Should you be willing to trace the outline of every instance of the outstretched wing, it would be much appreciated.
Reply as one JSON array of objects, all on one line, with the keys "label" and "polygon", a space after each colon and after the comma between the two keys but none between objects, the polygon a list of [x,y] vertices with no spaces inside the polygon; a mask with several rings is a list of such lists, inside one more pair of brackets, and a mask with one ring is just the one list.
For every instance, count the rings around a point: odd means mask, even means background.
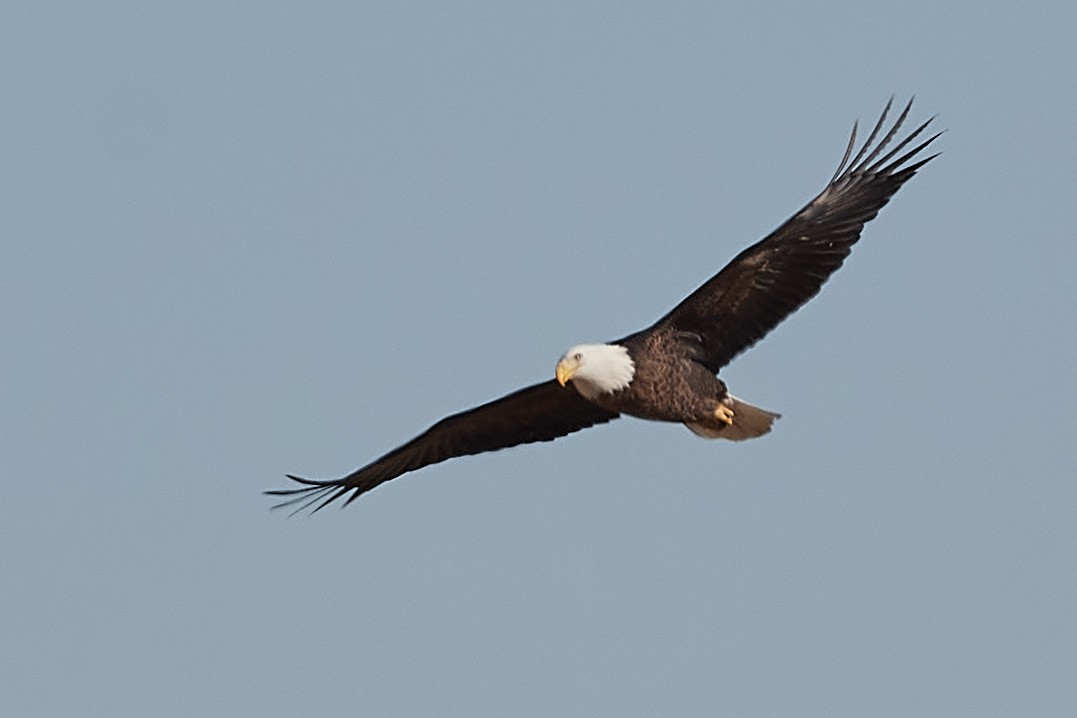
[{"label": "outstretched wing", "polygon": [[270,495],[292,497],[272,508],[298,505],[296,512],[317,504],[315,511],[350,493],[345,505],[378,485],[411,471],[456,457],[497,450],[527,443],[549,441],[594,425],[611,421],[619,416],[587,401],[574,388],[561,386],[556,380],[531,386],[470,410],[446,417],[412,440],[343,478],[332,480],[312,480],[289,475],[290,479],[304,485],[299,488],[265,491]]},{"label": "outstretched wing", "polygon": [[897,190],[936,154],[907,164],[942,133],[938,133],[897,157],[932,121],[924,122],[884,156],[879,156],[895,136],[913,105],[911,99],[892,127],[876,142],[891,106],[892,98],[863,146],[850,161],[856,140],[856,124],[841,163],[825,190],[765,239],[743,251],[718,273],[680,303],[652,328],[671,329],[697,344],[697,360],[715,373],[740,353],[753,345],[813,296],[844,261],[859,238],[865,223],[872,220]]}]

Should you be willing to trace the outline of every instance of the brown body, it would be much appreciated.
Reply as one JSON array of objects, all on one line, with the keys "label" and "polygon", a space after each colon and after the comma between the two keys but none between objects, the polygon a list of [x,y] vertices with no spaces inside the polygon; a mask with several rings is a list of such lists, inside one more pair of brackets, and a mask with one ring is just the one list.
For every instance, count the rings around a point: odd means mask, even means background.
[{"label": "brown body", "polygon": [[593,399],[600,406],[610,411],[648,420],[683,423],[709,421],[728,394],[726,384],[712,372],[693,359],[690,340],[667,328],[656,331],[638,334],[617,343],[627,348],[635,366],[635,377],[626,389]]}]

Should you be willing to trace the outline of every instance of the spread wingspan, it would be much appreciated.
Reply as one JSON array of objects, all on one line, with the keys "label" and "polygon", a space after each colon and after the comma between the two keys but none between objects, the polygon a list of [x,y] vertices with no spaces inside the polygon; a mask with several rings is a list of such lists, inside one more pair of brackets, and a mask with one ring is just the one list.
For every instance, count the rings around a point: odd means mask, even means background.
[{"label": "spread wingspan", "polygon": [[906,165],[942,133],[937,133],[901,154],[932,121],[924,122],[887,153],[881,155],[900,129],[912,105],[911,99],[890,130],[878,138],[892,103],[888,103],[866,142],[850,161],[857,140],[855,124],[845,155],[827,188],[765,239],[746,249],[663,318],[654,327],[672,328],[697,344],[697,360],[715,373],[740,353],[752,346],[813,296],[844,261],[859,238],[863,228],[918,169],[937,155],[932,155]]},{"label": "spread wingspan", "polygon": [[[885,154],[911,109],[911,100],[888,131],[883,132],[890,102],[864,144],[856,153],[856,126],[835,176],[819,195],[767,237],[744,251],[647,331],[677,338],[677,350],[687,347],[691,356],[714,373],[756,342],[817,293],[848,255],[864,227],[916,171],[935,156],[917,157],[939,134],[909,148],[931,122],[924,122]],[[416,438],[339,480],[313,480],[290,476],[300,487],[265,492],[287,498],[276,507],[297,506],[297,511],[312,507],[314,511],[347,496],[346,504],[379,485],[408,472],[452,458],[534,442],[548,441],[620,416],[591,402],[574,389],[551,380],[516,392],[473,409],[444,418]],[[754,435],[765,432],[775,415],[763,411]],[[635,415],[632,405],[612,405],[620,411]],[[656,384],[654,376],[641,379],[641,384]]]},{"label": "spread wingspan", "polygon": [[527,443],[549,441],[594,425],[611,421],[619,416],[582,398],[577,391],[551,380],[518,391],[470,410],[446,417],[412,440],[343,478],[332,480],[312,480],[289,475],[290,479],[304,485],[300,488],[265,491],[270,495],[291,497],[273,508],[297,505],[296,512],[317,504],[315,511],[350,493],[345,505],[376,486],[408,472],[453,458],[506,448]]}]

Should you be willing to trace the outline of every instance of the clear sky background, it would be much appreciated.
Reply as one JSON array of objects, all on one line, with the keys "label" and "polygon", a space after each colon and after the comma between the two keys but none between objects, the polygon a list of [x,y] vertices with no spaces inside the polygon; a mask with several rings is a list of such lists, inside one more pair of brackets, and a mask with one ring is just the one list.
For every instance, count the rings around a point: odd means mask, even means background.
[{"label": "clear sky background", "polygon": [[[0,15],[0,470],[0,713],[6,716],[399,715],[1071,716],[1077,714],[1077,305],[1074,206],[1077,199],[1077,4],[840,2],[825,3],[115,3],[7,3]],[[912,121],[938,113],[943,153],[894,198],[819,297],[722,373],[736,394],[785,415],[769,437],[742,444],[703,441],[681,427],[624,420],[559,441],[450,462],[387,484],[346,509],[290,519],[259,492],[286,485],[282,475],[340,476],[409,438],[439,418],[548,377],[569,344],[615,338],[648,324],[813,196],[833,173],[854,119],[872,123],[891,94],[917,97]]]}]

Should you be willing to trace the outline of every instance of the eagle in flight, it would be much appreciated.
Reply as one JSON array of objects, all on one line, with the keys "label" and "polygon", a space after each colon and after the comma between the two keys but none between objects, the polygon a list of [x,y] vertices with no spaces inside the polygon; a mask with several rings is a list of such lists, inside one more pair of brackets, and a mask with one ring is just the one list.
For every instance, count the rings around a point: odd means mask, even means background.
[{"label": "eagle in flight", "polygon": [[755,406],[733,396],[716,374],[734,358],[753,345],[816,294],[846,259],[866,223],[875,217],[899,188],[936,155],[919,156],[941,133],[937,133],[909,148],[933,120],[927,120],[884,153],[896,137],[912,107],[911,99],[890,128],[884,129],[892,98],[863,145],[856,151],[856,123],[839,167],[823,191],[768,236],[741,252],[731,262],[650,327],[613,342],[573,345],[556,364],[555,377],[469,410],[446,417],[410,441],[340,479],[314,480],[288,475],[301,486],[265,492],[285,499],[274,507],[321,508],[346,496],[345,505],[381,484],[409,472],[456,457],[481,453],[533,442],[544,442],[627,415],[649,420],[682,423],[699,436],[739,441],[767,434],[780,415]]}]

